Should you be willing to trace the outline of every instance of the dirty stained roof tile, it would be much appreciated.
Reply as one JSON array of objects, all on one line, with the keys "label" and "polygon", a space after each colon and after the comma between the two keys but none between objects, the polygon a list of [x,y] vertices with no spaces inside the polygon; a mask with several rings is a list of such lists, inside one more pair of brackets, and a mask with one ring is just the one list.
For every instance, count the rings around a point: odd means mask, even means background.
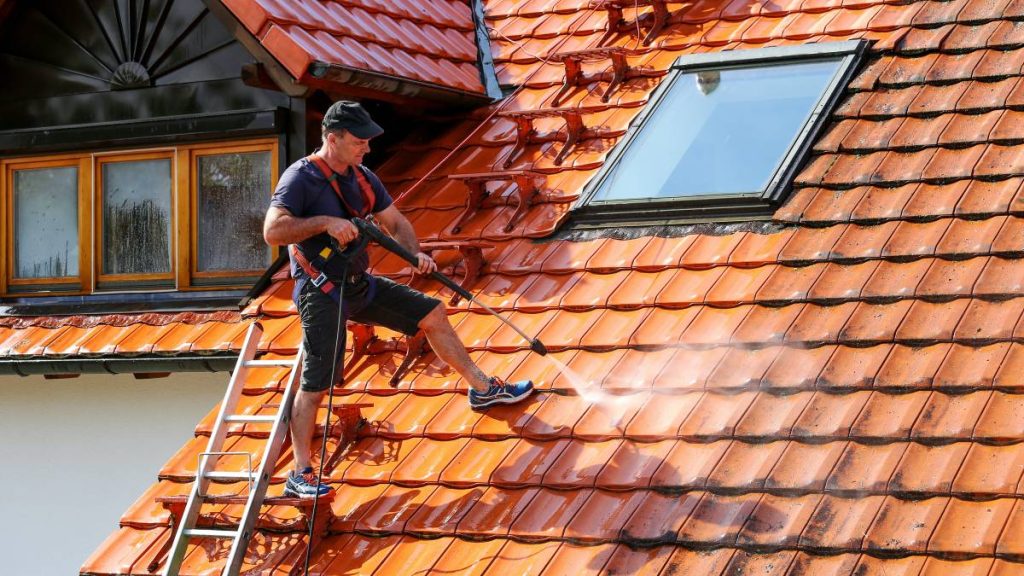
[{"label": "dirty stained roof tile", "polygon": [[901,500],[892,496],[887,496],[873,524],[868,530],[863,546],[866,551],[904,550],[911,552],[923,552],[927,550],[928,541],[950,499],[945,497],[936,497],[917,501]]},{"label": "dirty stained roof tile", "polygon": [[955,215],[963,217],[976,217],[994,214],[1002,214],[1008,212],[1011,205],[1017,197],[1021,182],[1020,178],[1012,178],[995,182],[974,181],[961,199],[956,208]]},{"label": "dirty stained roof tile", "polygon": [[895,494],[923,494],[927,495],[948,494],[950,486],[957,470],[961,467],[967,454],[968,446],[964,443],[956,443],[939,446],[911,443],[906,449],[889,482],[888,491]]},{"label": "dirty stained roof tile", "polygon": [[[921,222],[901,221],[879,253],[882,257],[898,259],[908,259],[923,256],[934,255],[935,247],[947,231],[951,223],[950,219],[940,219],[929,222]],[[889,263],[883,261],[883,266]],[[910,203],[915,203],[913,198]]]},{"label": "dirty stained roof tile", "polygon": [[827,264],[822,274],[815,282],[807,294],[808,299],[816,302],[839,301],[844,301],[857,299],[868,280],[875,272],[881,263],[879,260],[872,260],[856,264],[847,264],[831,263]]},{"label": "dirty stained roof tile", "polygon": [[822,498],[822,494],[811,494],[795,497],[785,497],[768,494],[757,505],[737,539],[737,543],[753,546],[780,547],[791,548],[797,544],[800,536]]},{"label": "dirty stained roof tile", "polygon": [[637,492],[643,496],[637,504],[632,516],[623,524],[622,537],[634,542],[645,543],[673,542],[676,534],[700,500],[700,494],[691,492],[678,495],[667,494],[655,491]]},{"label": "dirty stained roof tile", "polygon": [[739,532],[763,496],[756,493],[737,495],[717,495],[708,491],[703,497],[677,535],[677,540],[683,544],[699,545],[711,542],[727,542],[734,545]]},{"label": "dirty stained roof tile", "polygon": [[869,391],[857,391],[844,396],[818,391],[814,395],[793,426],[791,434],[794,438],[823,439],[833,438],[838,439],[844,439],[848,437],[853,422],[862,410],[870,395]]},{"label": "dirty stained roof tile", "polygon": [[[964,494],[976,493],[1003,495],[1017,494],[1022,466],[1020,445],[1004,446],[996,446],[972,444],[964,463],[953,482],[951,489],[954,494]],[[1001,462],[998,466],[992,465],[996,461]],[[1008,463],[1005,467],[1002,463]]]},{"label": "dirty stained roof tile", "polygon": [[918,285],[915,295],[924,299],[933,299],[941,297],[968,296],[972,295],[972,288],[977,279],[978,275],[988,262],[986,257],[964,260],[948,260],[936,259],[922,278]]},{"label": "dirty stained roof tile", "polygon": [[1024,302],[1019,299],[996,301],[972,300],[961,321],[954,336],[976,344],[983,344],[1002,339],[1014,338],[1018,333],[1017,329],[1011,329],[1011,325],[1016,324],[1020,315],[1019,311],[1024,309]]},{"label": "dirty stained roof tile", "polygon": [[822,263],[803,266],[777,266],[772,274],[765,282],[755,296],[755,301],[767,303],[787,303],[793,301],[806,300],[808,292],[824,271],[828,264]]},{"label": "dirty stained roof tile", "polygon": [[909,445],[905,443],[893,443],[878,445],[863,444],[851,442],[845,448],[835,468],[826,481],[826,491],[842,494],[846,493],[853,494],[866,491],[874,493],[883,493]]}]

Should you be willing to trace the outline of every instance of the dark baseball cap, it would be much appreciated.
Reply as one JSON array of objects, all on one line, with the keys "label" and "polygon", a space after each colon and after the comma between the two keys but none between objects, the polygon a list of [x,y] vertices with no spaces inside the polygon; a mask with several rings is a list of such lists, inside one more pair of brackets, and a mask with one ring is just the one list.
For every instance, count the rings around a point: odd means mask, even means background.
[{"label": "dark baseball cap", "polygon": [[321,125],[328,130],[336,130],[343,129],[351,133],[357,138],[368,139],[378,136],[383,133],[383,129],[373,121],[369,114],[358,102],[343,100],[333,103],[325,114]]}]

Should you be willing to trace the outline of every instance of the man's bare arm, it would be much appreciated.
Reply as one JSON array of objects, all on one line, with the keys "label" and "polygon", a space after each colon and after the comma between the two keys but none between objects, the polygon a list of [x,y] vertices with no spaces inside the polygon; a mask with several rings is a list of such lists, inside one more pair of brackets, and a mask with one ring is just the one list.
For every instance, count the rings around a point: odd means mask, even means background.
[{"label": "man's bare arm", "polygon": [[294,244],[321,233],[326,232],[344,245],[358,236],[358,231],[349,220],[330,216],[314,216],[305,218],[293,216],[288,210],[271,205],[266,215],[264,225],[264,238],[267,244],[274,245]]},{"label": "man's bare arm", "polygon": [[416,254],[420,252],[420,246],[414,230],[405,216],[393,205],[375,215],[393,236],[398,243],[412,254]]},{"label": "man's bare arm", "polygon": [[400,245],[411,253],[418,256],[419,264],[418,269],[420,273],[427,274],[437,270],[436,263],[427,255],[422,253],[414,230],[407,218],[393,205],[375,215],[392,234],[395,239]]}]

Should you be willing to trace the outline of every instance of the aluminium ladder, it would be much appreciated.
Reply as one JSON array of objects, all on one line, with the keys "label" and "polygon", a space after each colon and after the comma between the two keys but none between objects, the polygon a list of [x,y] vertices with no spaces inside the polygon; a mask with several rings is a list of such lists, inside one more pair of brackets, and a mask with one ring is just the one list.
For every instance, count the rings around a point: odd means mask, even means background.
[{"label": "aluminium ladder", "polygon": [[[254,360],[264,328],[256,321],[249,328],[224,397],[205,452],[201,454],[195,481],[176,529],[163,576],[178,576],[190,538],[220,538],[233,540],[222,574],[224,576],[235,576],[239,571],[268,487],[271,473],[278,459],[290,417],[290,408],[297,389],[302,366],[303,350],[301,343],[294,358],[283,360]],[[237,530],[213,529],[202,529],[195,527],[211,480],[249,481],[249,494]],[[290,367],[291,371],[276,415],[244,415],[234,413],[249,369],[259,367]],[[223,451],[228,426],[234,423],[273,424],[257,471],[236,472],[214,471],[219,457],[230,453]]]}]

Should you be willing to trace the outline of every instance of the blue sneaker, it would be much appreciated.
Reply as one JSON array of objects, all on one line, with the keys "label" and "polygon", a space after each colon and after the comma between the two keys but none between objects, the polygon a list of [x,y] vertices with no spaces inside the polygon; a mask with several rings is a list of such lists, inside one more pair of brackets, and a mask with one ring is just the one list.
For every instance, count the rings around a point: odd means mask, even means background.
[{"label": "blue sneaker", "polygon": [[523,400],[533,392],[533,383],[527,380],[511,383],[506,383],[497,377],[491,377],[490,386],[486,392],[479,392],[472,388],[468,394],[470,406],[473,410],[482,410],[498,404],[512,404]]},{"label": "blue sneaker", "polygon": [[307,467],[301,473],[297,474],[293,471],[290,471],[286,480],[284,492],[284,496],[303,498],[314,498],[326,495],[332,492],[332,488],[324,482],[317,486],[317,478],[312,467]]}]

